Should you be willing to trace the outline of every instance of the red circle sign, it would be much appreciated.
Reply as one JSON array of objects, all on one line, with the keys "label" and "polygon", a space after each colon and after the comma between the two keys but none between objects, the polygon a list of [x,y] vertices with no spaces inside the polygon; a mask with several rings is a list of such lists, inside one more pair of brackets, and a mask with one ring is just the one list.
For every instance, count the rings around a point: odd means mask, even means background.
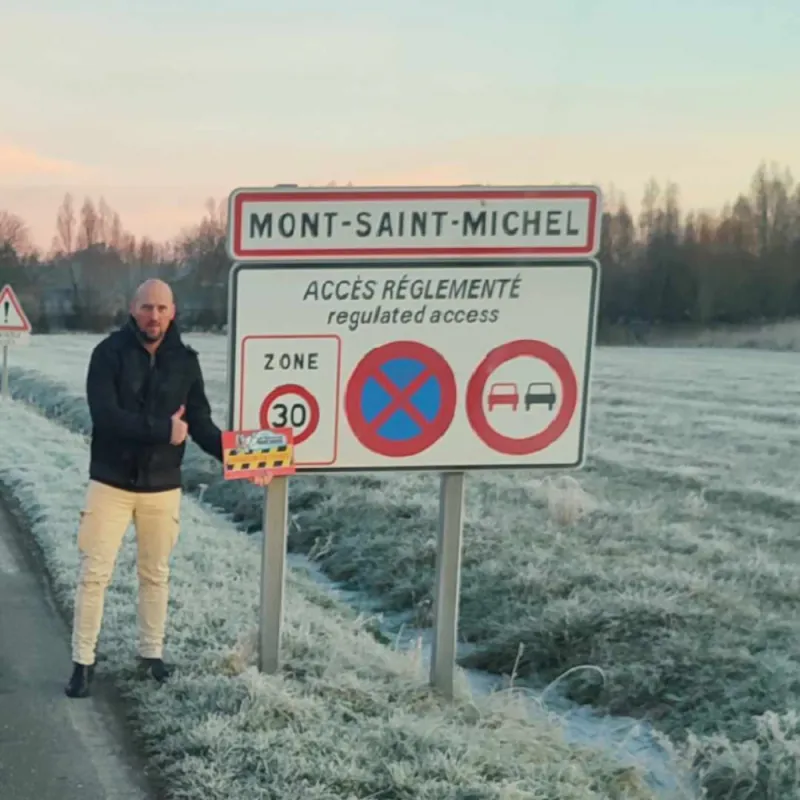
[{"label": "red circle sign", "polygon": [[[577,406],[577,380],[569,361],[561,351],[553,346],[539,340],[517,340],[499,346],[489,352],[472,375],[467,386],[466,401],[467,417],[473,429],[485,444],[497,452],[509,455],[529,455],[542,450],[557,440],[568,427]],[[503,363],[520,356],[529,356],[545,362],[557,375],[562,385],[562,401],[558,413],[548,426],[538,433],[524,438],[509,437],[499,433],[491,426],[483,406],[483,392],[490,377]]]},{"label": "red circle sign", "polygon": [[290,428],[301,427],[292,424],[291,413],[287,413],[284,420],[274,424],[269,421],[269,413],[275,401],[287,395],[295,395],[300,397],[308,407],[308,419],[305,429],[298,435],[293,435],[293,444],[298,445],[307,440],[317,429],[320,419],[320,412],[319,405],[316,399],[306,388],[296,384],[284,384],[276,388],[269,393],[261,404],[259,414],[259,421],[262,428]]},{"label": "red circle sign", "polygon": [[[427,449],[440,439],[449,428],[455,413],[457,388],[454,373],[445,358],[434,349],[416,341],[395,341],[376,348],[367,353],[357,365],[349,380],[345,395],[345,411],[352,431],[364,447],[378,454],[390,457],[406,457],[415,455]],[[431,391],[431,380],[436,382],[436,389]]]}]

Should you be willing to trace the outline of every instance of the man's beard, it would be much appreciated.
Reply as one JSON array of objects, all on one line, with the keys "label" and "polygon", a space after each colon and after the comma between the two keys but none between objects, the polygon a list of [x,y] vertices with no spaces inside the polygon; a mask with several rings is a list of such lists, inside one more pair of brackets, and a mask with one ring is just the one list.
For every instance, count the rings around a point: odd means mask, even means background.
[{"label": "man's beard", "polygon": [[161,330],[156,334],[151,334],[145,329],[139,328],[139,332],[141,336],[146,342],[151,343],[156,343],[160,341],[163,337],[163,331]]}]

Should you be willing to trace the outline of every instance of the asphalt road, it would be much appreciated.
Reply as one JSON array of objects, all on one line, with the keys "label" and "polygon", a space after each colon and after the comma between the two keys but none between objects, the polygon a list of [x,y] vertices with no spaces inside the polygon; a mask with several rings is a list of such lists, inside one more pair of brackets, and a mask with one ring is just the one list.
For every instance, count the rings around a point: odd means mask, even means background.
[{"label": "asphalt road", "polygon": [[24,538],[0,501],[0,800],[153,800],[157,797],[119,722],[113,699],[101,691],[89,698],[70,700],[63,692],[71,670],[68,627],[56,611],[30,552],[25,551]]}]

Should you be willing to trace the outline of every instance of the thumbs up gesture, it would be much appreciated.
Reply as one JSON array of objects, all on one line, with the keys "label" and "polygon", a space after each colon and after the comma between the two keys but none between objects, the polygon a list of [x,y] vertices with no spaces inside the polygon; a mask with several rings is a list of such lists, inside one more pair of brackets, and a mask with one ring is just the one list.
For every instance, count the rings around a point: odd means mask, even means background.
[{"label": "thumbs up gesture", "polygon": [[171,417],[171,426],[172,424],[170,444],[178,446],[182,444],[185,440],[188,432],[188,424],[181,418],[185,412],[185,406],[182,405]]}]

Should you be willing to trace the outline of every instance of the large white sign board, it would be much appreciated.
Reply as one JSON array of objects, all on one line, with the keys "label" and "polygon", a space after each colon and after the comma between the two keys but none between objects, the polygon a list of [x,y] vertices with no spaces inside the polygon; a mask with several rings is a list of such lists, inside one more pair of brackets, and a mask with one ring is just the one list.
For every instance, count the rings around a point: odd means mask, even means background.
[{"label": "large white sign board", "polygon": [[263,261],[267,259],[375,258],[387,259],[457,255],[476,257],[513,257],[526,256],[580,258],[595,256],[599,248],[601,211],[600,192],[596,187],[571,186],[529,187],[368,188],[240,188],[230,194],[227,250],[233,261]]},{"label": "large white sign board", "polygon": [[542,263],[528,259],[513,262],[429,262],[336,264],[235,264],[230,273],[229,353],[230,429],[292,426],[298,471],[455,470],[507,467],[575,468],[583,462],[591,356],[595,330],[599,265],[593,260]]}]

